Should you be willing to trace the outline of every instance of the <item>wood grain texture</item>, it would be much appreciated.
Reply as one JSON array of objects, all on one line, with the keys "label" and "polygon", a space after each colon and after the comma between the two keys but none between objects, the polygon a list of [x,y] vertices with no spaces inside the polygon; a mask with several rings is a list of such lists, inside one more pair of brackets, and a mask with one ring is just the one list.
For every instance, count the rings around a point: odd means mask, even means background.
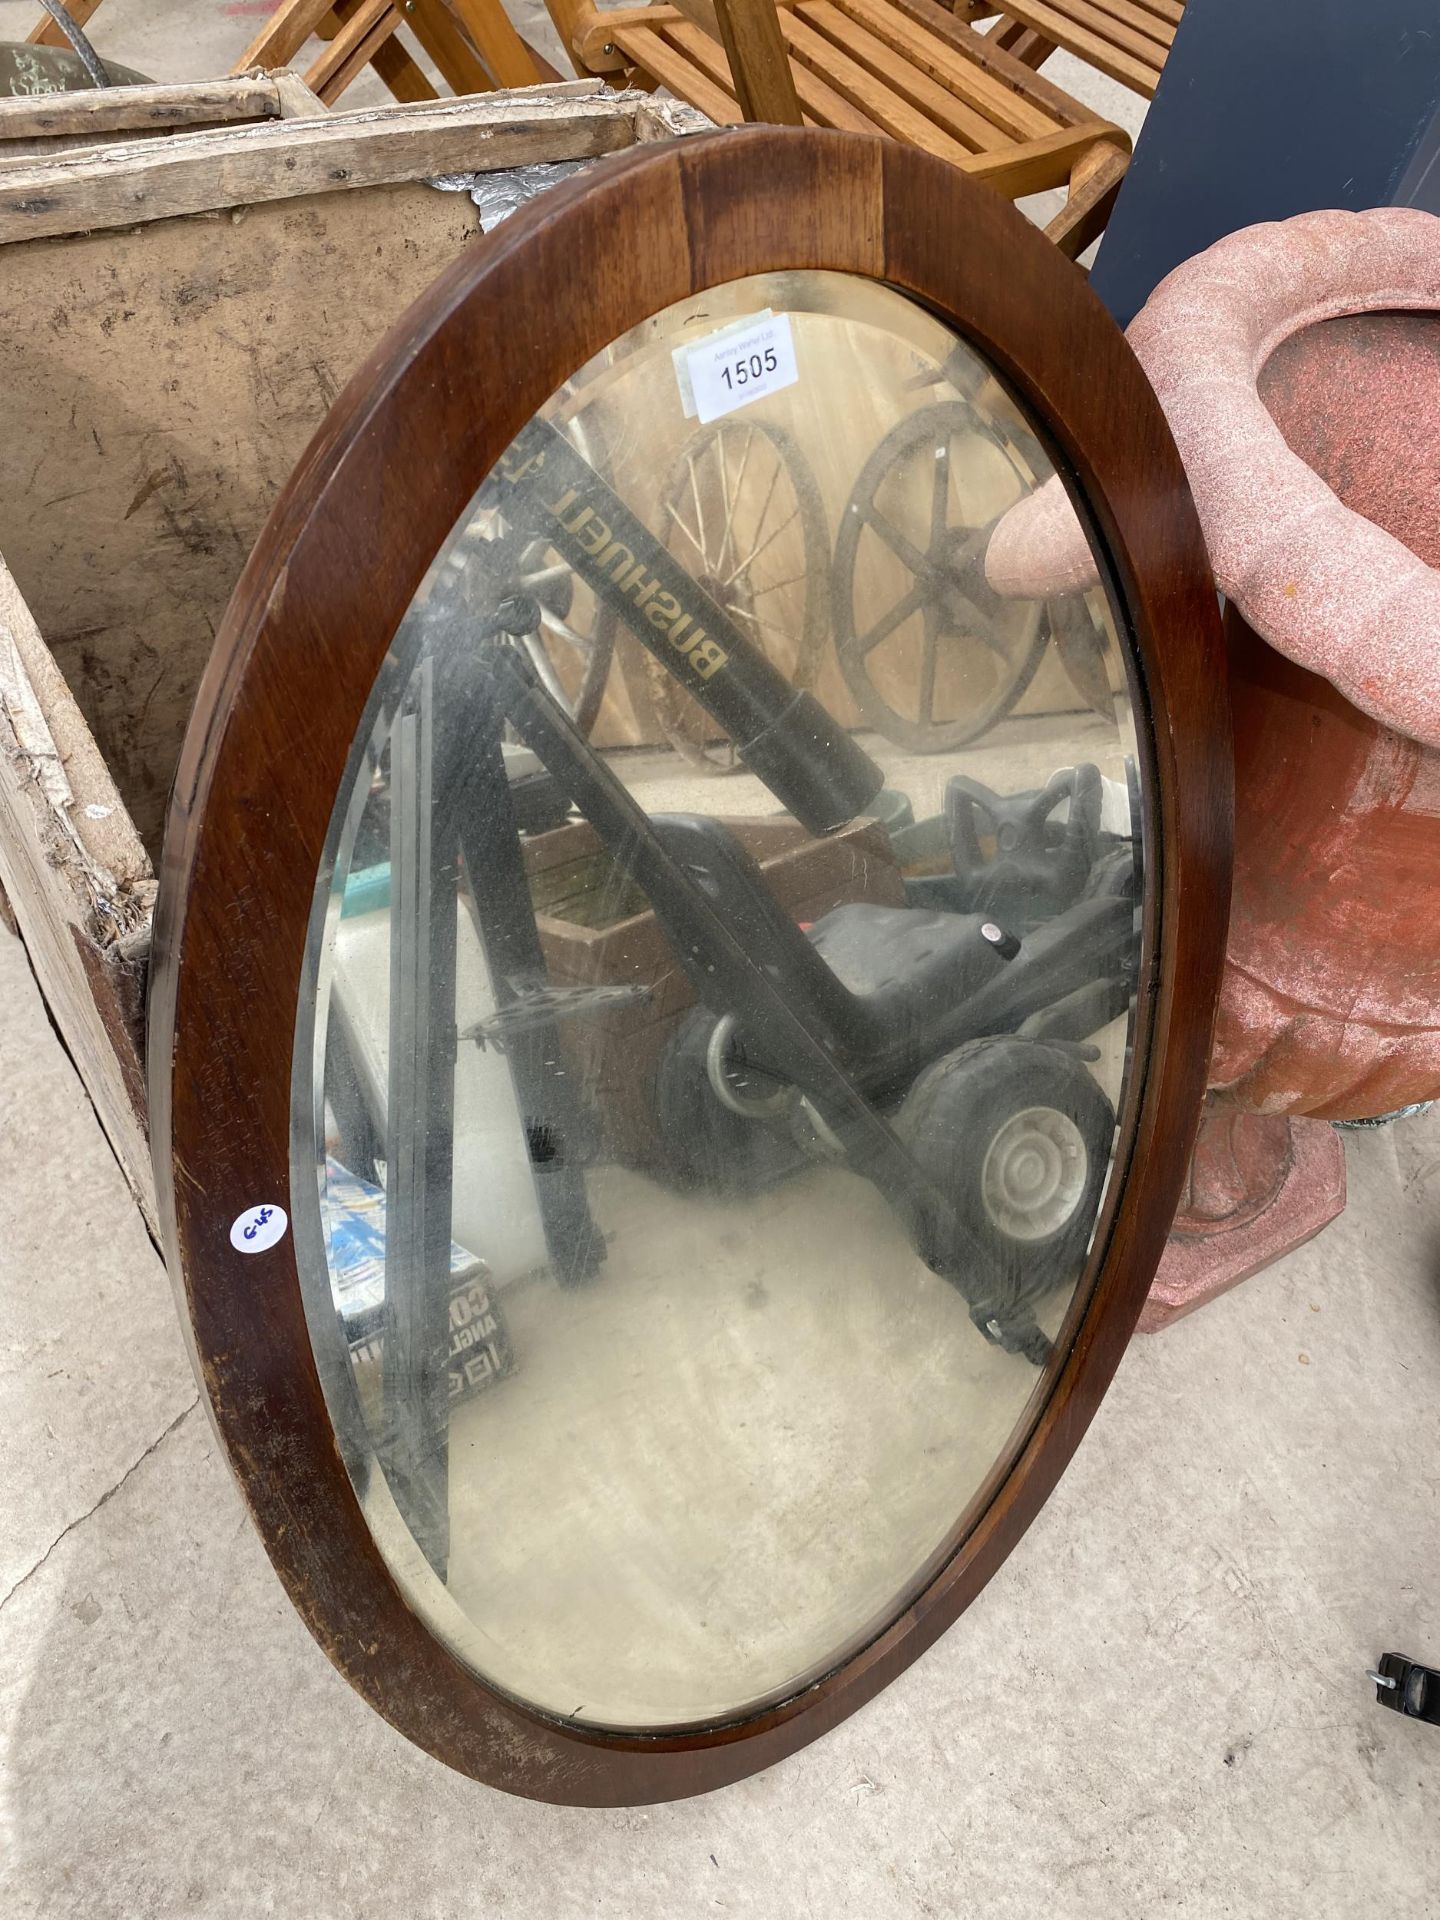
[{"label": "wood grain texture", "polygon": [[155,1232],[156,1214],[145,1116],[143,1006],[154,875],[107,768],[8,570],[0,560],[0,879],[41,990],[148,1226]]},{"label": "wood grain texture", "polygon": [[587,70],[637,69],[719,122],[769,120],[883,134],[955,164],[1011,199],[1058,187],[1068,188],[1066,207],[1046,231],[1071,258],[1104,228],[1129,152],[1128,135],[1042,79],[1004,47],[962,25],[935,0],[742,0],[738,17],[765,40],[748,57],[770,92],[763,112],[748,91],[727,0],[684,0],[681,6],[601,10],[570,4],[555,18]]},{"label": "wood grain texture", "polygon": [[356,4],[347,10],[340,26],[304,74],[305,81],[327,104],[370,59],[381,43],[398,29],[401,16],[390,0],[356,0]]},{"label": "wood grain texture", "polygon": [[[236,215],[199,215],[142,228],[66,235],[10,246],[0,256],[0,377],[9,431],[0,436],[0,543],[147,844],[155,848],[189,705],[237,574],[284,480],[364,351],[479,231],[469,198],[410,183],[267,202]],[[631,140],[674,136],[681,108],[607,94],[599,106],[608,121],[619,111]]]},{"label": "wood grain texture", "polygon": [[446,82],[457,95],[490,91],[497,85],[467,35],[463,31],[444,0],[416,0],[407,21],[418,42],[434,61]]},{"label": "wood grain texture", "polygon": [[[413,308],[345,390],[293,476],[239,582],[198,697],[175,785],[162,876],[150,1005],[150,1109],[167,1256],[215,1419],[276,1570],[322,1647],[365,1697],[421,1746],[481,1780],[544,1800],[610,1805],[663,1800],[714,1788],[772,1762],[856,1710],[952,1622],[1006,1557],[1070,1458],[1129,1339],[1173,1215],[1200,1106],[1224,938],[1230,854],[1230,763],[1224,663],[1209,567],[1177,455],[1156,401],[1117,329],[1074,268],[998,196],[908,146],[831,133],[750,129],[637,152],[534,204],[475,247]],[[375,673],[430,560],[502,450],[556,387],[610,340],[679,299],[745,274],[810,267],[860,274],[908,292],[975,344],[1020,399],[1087,501],[1134,636],[1137,714],[1149,793],[1140,1058],[1121,1116],[1121,1143],[1144,1176],[1114,1182],[1036,1422],[881,1634],[803,1694],[732,1725],[643,1738],[559,1725],[491,1691],[426,1631],[381,1559],[337,1451],[302,1307],[292,1236],[259,1261],[236,1262],[228,1222],[261,1193],[286,1198],[297,1221],[315,1196],[289,1190],[291,1038],[318,867],[334,800]],[[505,383],[484,379],[487,342],[524,337]]]},{"label": "wood grain texture", "polygon": [[799,126],[803,119],[790,68],[775,0],[713,0],[720,35],[728,60],[736,96],[747,121]]},{"label": "wood grain texture", "polygon": [[279,92],[272,78],[247,77],[216,82],[136,86],[0,99],[0,141],[51,136],[92,136],[122,131],[167,130],[280,117],[282,110]]},{"label": "wood grain texture", "polygon": [[39,240],[0,251],[0,372],[10,430],[0,438],[0,552],[4,552],[145,841],[158,849],[163,811],[191,701],[236,577],[287,475],[365,350],[480,230],[471,201],[415,183],[266,204],[243,217],[196,217],[141,229]]},{"label": "wood grain texture", "polygon": [[181,134],[163,142],[130,143],[8,170],[0,180],[0,243],[55,234],[115,227],[206,211],[457,172],[517,166],[538,160],[582,159],[620,150],[633,142],[631,110],[613,96],[584,92],[593,82],[573,82],[504,95],[331,114],[314,121],[269,122],[210,133]]},{"label": "wood grain texture", "polygon": [[[69,48],[69,42],[63,32],[49,14],[42,12],[39,20],[27,36],[28,43],[63,48]],[[83,28],[88,22],[100,4],[100,0],[69,0],[67,9],[77,24]]]},{"label": "wood grain texture", "polygon": [[540,78],[533,57],[511,22],[500,0],[450,0],[454,13],[499,85],[503,87],[522,88],[534,85]]},{"label": "wood grain texture", "polygon": [[233,71],[241,74],[255,68],[268,68],[288,65],[311,35],[319,31],[331,9],[331,0],[284,0],[242,54]]},{"label": "wood grain texture", "polygon": [[1071,175],[1070,188],[1063,208],[1044,228],[1047,235],[1068,258],[1075,259],[1105,230],[1129,164],[1128,142],[1122,146],[1103,138],[1091,149]]},{"label": "wood grain texture", "polygon": [[1079,0],[1006,0],[1006,12],[1020,23],[1114,79],[1149,98],[1153,96],[1168,48],[1168,42],[1137,31],[1126,21]]}]

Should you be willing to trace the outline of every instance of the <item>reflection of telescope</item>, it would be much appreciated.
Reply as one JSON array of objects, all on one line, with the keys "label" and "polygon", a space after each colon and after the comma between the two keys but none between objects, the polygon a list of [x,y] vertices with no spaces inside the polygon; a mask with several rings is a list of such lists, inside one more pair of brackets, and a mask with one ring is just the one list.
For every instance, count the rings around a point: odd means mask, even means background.
[{"label": "reflection of telescope", "polygon": [[[883,772],[810,694],[794,688],[562,435],[544,420],[534,419],[500,460],[484,492],[496,506],[552,545],[734,742],[741,760],[812,833],[828,833],[854,818],[881,790]],[[494,625],[505,628],[502,608]]]}]

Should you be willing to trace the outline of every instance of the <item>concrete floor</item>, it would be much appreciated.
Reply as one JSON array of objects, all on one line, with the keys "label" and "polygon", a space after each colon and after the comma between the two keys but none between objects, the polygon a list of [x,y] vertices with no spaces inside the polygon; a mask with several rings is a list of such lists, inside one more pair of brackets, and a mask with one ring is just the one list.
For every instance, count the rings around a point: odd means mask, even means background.
[{"label": "concrete floor", "polygon": [[[163,1275],[76,1078],[48,1025],[20,945],[0,930],[0,1912],[9,1920],[149,1920],[491,1915],[1023,1916],[1415,1916],[1440,1913],[1440,1848],[1432,1813],[1440,1735],[1376,1708],[1362,1668],[1386,1647],[1440,1657],[1440,1597],[1435,1593],[1440,1442],[1440,1117],[1347,1137],[1351,1206],[1315,1244],[1163,1336],[1136,1342],[1072,1470],[1020,1548],[963,1622],[885,1695],[825,1740],[754,1781],[678,1807],[613,1814],[544,1809],[481,1789],[417,1753],[358,1701],[307,1637],[268,1567],[200,1410]],[[156,8],[110,0],[93,25],[101,50],[168,78],[223,71],[264,11],[246,0]],[[29,29],[33,0],[0,0],[0,38]],[[1055,78],[1114,110],[1056,60]]]},{"label": "concrete floor", "polygon": [[1316,1244],[1165,1334],[1136,1342],[1069,1475],[1011,1560],[959,1626],[882,1697],[817,1745],[759,1778],[692,1803],[626,1814],[547,1810],[476,1787],[413,1750],[353,1696],[300,1626],[264,1558],[197,1402],[163,1272],[38,998],[19,943],[0,932],[0,1512],[0,1910],[11,1920],[149,1920],[491,1915],[1017,1916],[1339,1916],[1435,1914],[1440,1865],[1432,1802],[1440,1734],[1378,1709],[1362,1670],[1383,1649],[1440,1653],[1440,1599],[1434,1588],[1440,1448],[1440,1117],[1347,1137],[1352,1204]]}]

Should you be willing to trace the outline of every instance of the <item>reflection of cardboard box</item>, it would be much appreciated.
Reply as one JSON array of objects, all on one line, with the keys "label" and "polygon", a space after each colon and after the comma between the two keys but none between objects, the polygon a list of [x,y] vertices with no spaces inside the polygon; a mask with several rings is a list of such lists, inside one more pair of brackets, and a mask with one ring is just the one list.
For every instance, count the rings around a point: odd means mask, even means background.
[{"label": "reflection of cardboard box", "polygon": [[[643,1166],[655,1161],[660,1147],[654,1116],[654,1083],[658,1059],[674,1025],[695,1003],[695,994],[643,894],[613,863],[590,824],[575,821],[525,842],[525,858],[549,980],[554,987],[644,986],[648,999],[561,1023],[563,1038],[584,1098],[602,1124],[604,1150],[622,1163]],[[729,819],[725,823],[757,861],[775,899],[801,923],[810,923],[840,904],[862,902],[891,906],[905,905],[902,877],[883,827],[859,821],[834,836],[818,840],[790,817],[779,819]]]},{"label": "reflection of cardboard box", "polygon": [[[327,1160],[323,1207],[332,1293],[365,1399],[378,1394],[385,1333],[385,1195],[381,1188],[353,1174],[332,1158]],[[448,1398],[452,1407],[512,1371],[513,1357],[506,1328],[490,1289],[490,1274],[486,1263],[452,1242],[449,1309]]]}]

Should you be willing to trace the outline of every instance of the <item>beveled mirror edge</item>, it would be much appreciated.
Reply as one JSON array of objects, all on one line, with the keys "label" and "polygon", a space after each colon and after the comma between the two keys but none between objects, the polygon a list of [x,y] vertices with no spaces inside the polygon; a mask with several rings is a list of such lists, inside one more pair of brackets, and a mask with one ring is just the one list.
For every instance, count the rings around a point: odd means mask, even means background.
[{"label": "beveled mirror edge", "polygon": [[[319,1643],[368,1701],[423,1748],[493,1786],[578,1805],[654,1802],[711,1789],[770,1764],[851,1713],[930,1644],[993,1574],[1054,1485],[1097,1406],[1137,1318],[1179,1194],[1203,1089],[1228,902],[1230,752],[1219,620],[1200,534],[1163,417],[1126,345],[1077,272],[997,196],[916,150],[853,136],[753,128],[652,148],[596,168],[479,241],[406,316],[352,380],[287,486],[237,586],[186,737],[166,839],[151,981],[151,1128],[168,1260],[213,1420],[277,1571]],[[1147,850],[1162,922],[1149,1066],[1138,1099],[1135,1156],[1146,1165],[1146,1193],[1126,1182],[1098,1278],[1048,1402],[1005,1483],[958,1552],[887,1631],[805,1693],[733,1726],[678,1737],[604,1736],[552,1722],[488,1689],[435,1640],[406,1604],[371,1539],[336,1446],[301,1312],[292,1236],[255,1262],[230,1251],[229,1223],[246,1205],[288,1197],[291,1023],[318,858],[340,772],[375,669],[429,559],[499,452],[558,384],[611,337],[712,282],[807,265],[882,279],[926,304],[989,358],[1048,431],[1086,493],[1132,615],[1155,720],[1152,748],[1165,837]],[[486,378],[482,348],[505,342],[505,388]],[[640,262],[614,245],[626,224],[652,248]]]}]

